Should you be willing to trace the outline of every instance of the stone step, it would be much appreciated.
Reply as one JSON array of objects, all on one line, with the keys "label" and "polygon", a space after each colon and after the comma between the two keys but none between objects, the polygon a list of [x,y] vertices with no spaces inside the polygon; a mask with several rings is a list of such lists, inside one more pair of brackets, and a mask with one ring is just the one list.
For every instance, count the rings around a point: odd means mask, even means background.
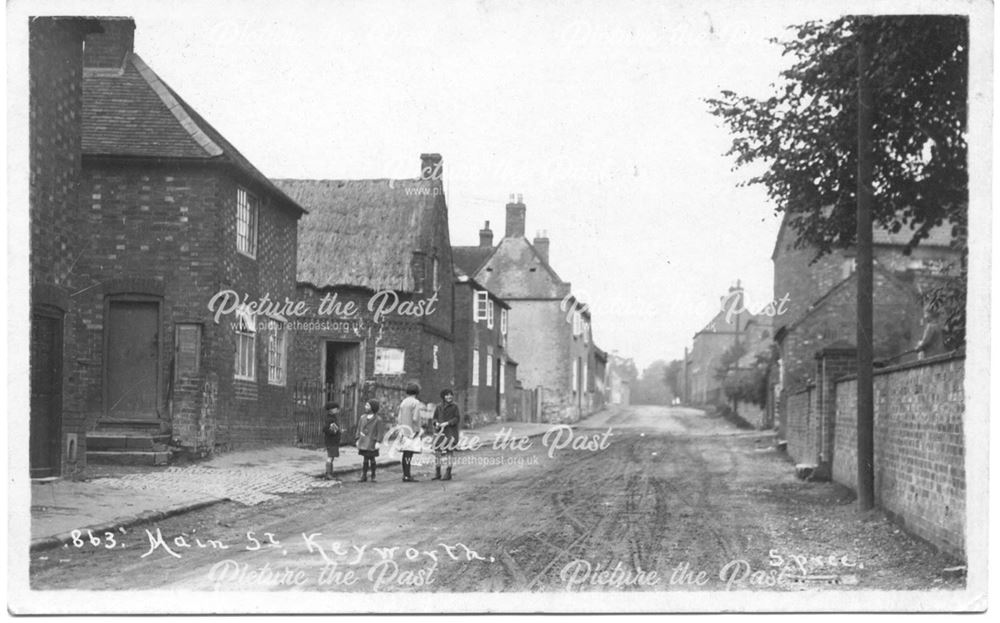
[{"label": "stone step", "polygon": [[163,465],[167,465],[169,461],[170,453],[166,451],[102,451],[88,450],[86,454],[88,463],[99,464],[122,465],[147,465],[152,466]]},{"label": "stone step", "polygon": [[114,420],[108,420],[98,421],[96,427],[96,432],[123,432],[138,433],[159,434],[164,432],[168,427],[166,423],[160,420],[141,419],[135,420],[118,419]]},{"label": "stone step", "polygon": [[171,440],[170,434],[164,433],[153,434],[133,432],[94,431],[87,434],[87,450],[103,451],[108,450],[128,450],[165,451]]}]

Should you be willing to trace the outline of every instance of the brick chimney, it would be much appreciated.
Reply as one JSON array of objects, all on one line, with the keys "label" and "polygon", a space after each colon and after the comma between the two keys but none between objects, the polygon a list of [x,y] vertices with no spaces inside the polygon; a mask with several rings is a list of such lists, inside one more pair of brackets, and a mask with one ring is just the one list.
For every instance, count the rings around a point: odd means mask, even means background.
[{"label": "brick chimney", "polygon": [[439,180],[443,179],[443,166],[441,154],[435,153],[423,153],[420,155],[421,161],[421,168],[420,179],[429,180]]},{"label": "brick chimney", "polygon": [[533,241],[533,245],[536,251],[548,265],[549,262],[549,255],[550,241],[547,235],[547,230],[537,233]]},{"label": "brick chimney", "polygon": [[492,248],[493,244],[493,234],[488,219],[485,223],[484,228],[479,231],[479,246],[485,248]]},{"label": "brick chimney", "polygon": [[101,17],[100,24],[104,33],[88,35],[85,40],[84,51],[84,68],[118,69],[122,68],[126,59],[134,50],[134,37],[135,23],[133,19],[128,17]]},{"label": "brick chimney", "polygon": [[518,194],[515,202],[515,195],[511,194],[508,202],[506,206],[506,226],[505,237],[509,238],[516,237],[524,237],[525,233],[525,220],[526,208],[523,202],[522,195]]}]

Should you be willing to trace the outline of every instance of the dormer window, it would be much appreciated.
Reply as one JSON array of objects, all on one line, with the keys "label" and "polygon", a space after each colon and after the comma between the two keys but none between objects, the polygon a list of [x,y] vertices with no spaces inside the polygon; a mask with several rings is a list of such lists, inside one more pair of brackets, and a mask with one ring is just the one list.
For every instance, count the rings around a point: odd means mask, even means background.
[{"label": "dormer window", "polygon": [[237,220],[236,224],[237,242],[237,248],[239,252],[252,258],[256,258],[257,248],[258,199],[243,188],[237,187]]}]

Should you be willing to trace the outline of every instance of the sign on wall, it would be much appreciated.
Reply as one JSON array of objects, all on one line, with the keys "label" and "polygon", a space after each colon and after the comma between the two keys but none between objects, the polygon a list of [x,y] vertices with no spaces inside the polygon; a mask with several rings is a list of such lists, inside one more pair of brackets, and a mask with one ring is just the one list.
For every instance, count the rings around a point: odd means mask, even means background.
[{"label": "sign on wall", "polygon": [[388,348],[376,347],[375,353],[374,372],[376,375],[381,374],[391,375],[392,374],[402,374],[404,371],[405,353],[405,349]]}]

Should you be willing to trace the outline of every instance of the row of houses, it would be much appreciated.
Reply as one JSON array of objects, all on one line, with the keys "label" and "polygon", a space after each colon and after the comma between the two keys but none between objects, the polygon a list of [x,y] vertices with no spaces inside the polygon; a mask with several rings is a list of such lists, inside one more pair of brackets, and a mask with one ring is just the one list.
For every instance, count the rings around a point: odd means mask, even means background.
[{"label": "row of houses", "polygon": [[317,436],[324,401],[340,401],[346,426],[351,427],[363,399],[379,397],[389,413],[409,382],[418,382],[431,402],[442,388],[454,388],[469,424],[508,418],[572,422],[604,404],[607,355],[594,345],[589,312],[549,265],[547,238],[525,239],[525,206],[520,197],[507,205],[506,235],[494,246],[487,222],[477,247],[452,247],[440,154],[421,154],[419,174],[409,179],[335,180],[268,179],[134,52],[135,22],[129,18],[38,17],[30,19],[30,194],[31,338],[30,468],[34,478],[80,470],[88,460],[162,462],[177,448],[200,455],[237,446],[307,442]]},{"label": "row of houses", "polygon": [[[774,271],[774,301],[748,311],[739,282],[721,300],[720,312],[694,337],[690,351],[685,353],[685,402],[735,409],[739,417],[760,429],[773,429],[799,474],[856,487],[857,448],[856,249],[849,247],[816,258],[816,248],[799,244],[787,216],[779,229],[772,256]],[[963,422],[964,406],[964,352],[945,341],[942,323],[928,310],[929,293],[958,274],[961,253],[953,244],[951,225],[946,223],[931,230],[928,237],[908,252],[909,232],[874,231],[873,347],[875,360],[875,492],[877,504],[911,532],[958,557],[964,557],[965,479]],[[759,390],[755,401],[732,401],[725,391],[725,376],[718,371],[726,363],[731,374],[753,378]]]},{"label": "row of houses", "polygon": [[[737,368],[747,369],[758,356],[771,362],[766,406],[740,405],[750,421],[758,426],[788,428],[780,397],[816,382],[815,354],[828,348],[853,348],[856,337],[856,297],[855,250],[852,246],[816,258],[816,247],[798,244],[786,216],[780,227],[772,255],[774,275],[773,300],[753,308],[738,280],[720,300],[719,312],[692,338],[692,346],[685,354],[685,402],[698,405],[728,404],[719,370],[724,354],[736,344],[742,348]],[[946,350],[942,341],[918,354],[916,348],[930,323],[925,305],[929,293],[957,273],[960,252],[952,245],[951,227],[947,224],[933,228],[926,239],[910,251],[905,251],[911,235],[904,231],[895,233],[883,230],[873,231],[874,283],[874,356],[880,367],[940,354]]]}]

